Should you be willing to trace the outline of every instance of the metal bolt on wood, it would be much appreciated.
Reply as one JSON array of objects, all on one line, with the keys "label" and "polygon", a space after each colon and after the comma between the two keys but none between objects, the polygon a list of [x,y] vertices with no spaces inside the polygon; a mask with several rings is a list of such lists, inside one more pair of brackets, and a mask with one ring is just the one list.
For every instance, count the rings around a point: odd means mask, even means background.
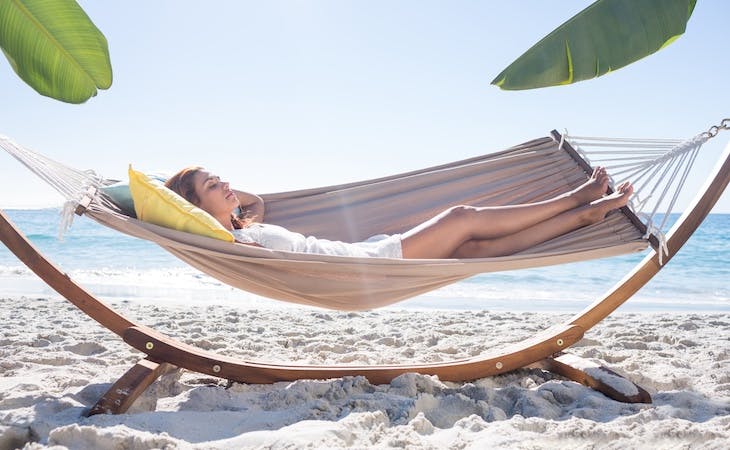
[{"label": "metal bolt on wood", "polygon": [[503,367],[503,366],[502,362],[497,362],[496,364],[496,368],[498,369],[502,369]]},{"label": "metal bolt on wood", "polygon": [[213,372],[218,373],[222,370],[221,369],[220,365],[215,365],[212,367],[213,371]]},{"label": "metal bolt on wood", "polygon": [[146,349],[148,350],[152,350],[154,348],[154,344],[151,342],[147,342],[145,346]]}]

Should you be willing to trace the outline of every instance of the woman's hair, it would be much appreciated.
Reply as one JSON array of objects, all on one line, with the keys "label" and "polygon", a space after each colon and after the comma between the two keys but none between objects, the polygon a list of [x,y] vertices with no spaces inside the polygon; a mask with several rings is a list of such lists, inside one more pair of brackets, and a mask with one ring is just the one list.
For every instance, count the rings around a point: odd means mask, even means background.
[{"label": "woman's hair", "polygon": [[194,179],[195,175],[203,169],[203,167],[197,166],[190,166],[179,171],[165,182],[165,186],[195,205],[199,205],[200,199],[195,190]]},{"label": "woman's hair", "polygon": [[[191,166],[181,170],[171,177],[165,182],[165,186],[196,206],[200,205],[200,199],[195,190],[194,178],[197,173],[205,168],[198,166]],[[241,210],[241,214],[237,216],[231,212],[231,223],[235,229],[241,229],[251,224],[252,218],[247,211]]]}]

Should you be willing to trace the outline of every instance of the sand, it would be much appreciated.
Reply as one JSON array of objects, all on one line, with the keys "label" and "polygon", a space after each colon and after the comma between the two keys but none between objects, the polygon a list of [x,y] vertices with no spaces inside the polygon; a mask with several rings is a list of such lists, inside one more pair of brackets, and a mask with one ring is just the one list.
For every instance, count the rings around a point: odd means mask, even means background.
[{"label": "sand", "polygon": [[[84,413],[141,355],[65,301],[51,296],[43,298],[0,298],[0,448],[138,449],[297,448],[677,448],[727,449],[730,445],[730,313],[615,313],[588,333],[570,352],[611,368],[650,391],[653,404],[621,404],[579,384],[537,369],[525,369],[501,376],[462,383],[443,382],[432,376],[406,374],[385,385],[374,385],[361,377],[257,385],[237,384],[187,371],[175,371],[159,379],[125,415],[84,417]],[[153,305],[125,301],[112,305],[137,320],[201,348],[237,357],[275,362],[376,364],[445,361],[481,354],[496,345],[517,341],[567,317],[563,314],[541,314],[479,311],[422,311],[390,309],[354,314],[293,307],[249,310],[228,305]]]}]

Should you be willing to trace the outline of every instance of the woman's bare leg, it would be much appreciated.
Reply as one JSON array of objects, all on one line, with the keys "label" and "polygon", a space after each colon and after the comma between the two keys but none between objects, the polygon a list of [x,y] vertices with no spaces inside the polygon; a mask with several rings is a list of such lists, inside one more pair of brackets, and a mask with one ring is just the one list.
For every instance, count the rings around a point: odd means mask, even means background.
[{"label": "woman's bare leg", "polygon": [[625,206],[634,188],[628,183],[623,183],[617,189],[615,193],[594,201],[589,204],[567,211],[545,221],[513,234],[493,239],[468,241],[455,250],[452,257],[463,258],[493,257],[510,255],[526,249],[579,228],[601,221],[609,211]]},{"label": "woman's bare leg", "polygon": [[404,233],[402,239],[405,258],[408,254],[415,255],[442,255],[440,256],[409,256],[416,258],[440,258],[449,257],[459,246],[468,241],[490,239],[513,234],[564,212],[598,199],[607,191],[608,177],[603,167],[597,167],[587,182],[574,190],[545,201],[527,204],[492,207],[481,207],[459,206],[450,209]]}]

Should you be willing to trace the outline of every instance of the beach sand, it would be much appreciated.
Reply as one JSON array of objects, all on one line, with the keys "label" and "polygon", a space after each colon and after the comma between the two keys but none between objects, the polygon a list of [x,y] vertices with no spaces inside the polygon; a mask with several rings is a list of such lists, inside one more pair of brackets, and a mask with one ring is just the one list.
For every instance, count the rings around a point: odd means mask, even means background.
[{"label": "beach sand", "polygon": [[[361,377],[257,385],[235,384],[188,371],[175,371],[159,379],[125,415],[84,417],[84,412],[142,355],[60,298],[0,298],[0,448],[139,449],[166,448],[435,448],[680,448],[727,449],[730,445],[730,313],[615,313],[589,332],[569,352],[612,368],[651,392],[653,404],[620,404],[586,387],[539,369],[525,369],[505,375],[463,383],[440,382],[436,377],[406,374],[385,385],[374,385]],[[112,305],[138,321],[201,348],[236,357],[274,362],[377,364],[447,361],[481,354],[496,345],[520,340],[569,316],[562,314],[509,313],[482,311],[404,311],[395,309],[347,313],[293,307],[250,310],[223,305],[149,305],[127,301]]]}]

